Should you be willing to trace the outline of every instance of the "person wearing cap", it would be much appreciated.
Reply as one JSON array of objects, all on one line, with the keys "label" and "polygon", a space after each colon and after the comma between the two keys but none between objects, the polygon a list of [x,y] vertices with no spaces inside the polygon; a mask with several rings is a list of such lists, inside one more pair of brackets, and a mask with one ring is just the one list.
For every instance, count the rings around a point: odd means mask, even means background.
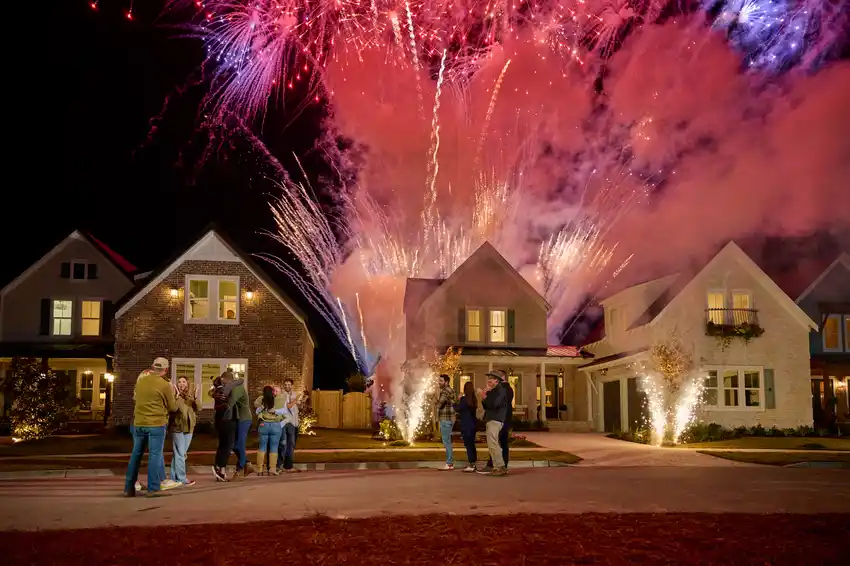
[{"label": "person wearing cap", "polygon": [[484,417],[488,450],[493,463],[492,471],[481,470],[484,473],[494,476],[502,476],[506,475],[505,465],[499,440],[499,436],[506,421],[507,414],[510,409],[505,391],[500,385],[505,379],[504,371],[496,370],[487,373],[487,391],[479,389],[478,392],[482,399],[482,406],[485,410]]},{"label": "person wearing cap", "polygon": [[[508,410],[506,415],[506,419],[499,434],[499,441],[502,451],[503,460],[506,472],[509,466],[509,447],[510,433],[512,426],[512,415],[514,392],[508,381],[503,379],[498,386],[503,389],[507,398],[507,404]],[[493,470],[493,462],[491,457],[484,468],[483,473],[488,473]]]},{"label": "person wearing cap", "polygon": [[133,434],[134,444],[125,479],[124,497],[134,497],[136,493],[136,485],[143,455],[147,444],[149,453],[147,496],[156,496],[161,494],[164,465],[163,451],[169,414],[179,410],[182,400],[176,399],[176,387],[165,379],[169,365],[167,358],[157,357],[150,368],[141,373],[137,379],[134,391],[134,413]]}]

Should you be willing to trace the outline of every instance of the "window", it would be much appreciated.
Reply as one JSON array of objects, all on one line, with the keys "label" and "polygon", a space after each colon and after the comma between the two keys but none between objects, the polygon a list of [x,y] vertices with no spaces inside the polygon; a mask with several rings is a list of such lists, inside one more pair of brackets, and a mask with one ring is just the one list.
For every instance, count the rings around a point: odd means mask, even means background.
[{"label": "window", "polygon": [[69,300],[52,300],[52,335],[57,336],[70,336],[72,332],[72,323],[73,301]]},{"label": "window", "polygon": [[106,401],[106,394],[107,382],[105,373],[101,373],[99,376],[99,396],[98,394],[99,401],[99,405],[104,408]]},{"label": "window", "polygon": [[832,314],[825,319],[822,332],[823,342],[823,350],[833,352],[850,351],[850,315]]},{"label": "window", "polygon": [[749,293],[743,292],[732,292],[732,308],[738,310],[748,310],[752,308],[752,302]]},{"label": "window", "polygon": [[77,280],[82,280],[86,278],[86,263],[72,262],[72,279]]},{"label": "window", "polygon": [[850,352],[850,315],[844,315],[844,343],[845,351]]},{"label": "window", "polygon": [[84,336],[99,336],[101,332],[101,326],[100,322],[101,312],[101,301],[96,301],[85,300],[81,302],[81,334]]},{"label": "window", "polygon": [[745,406],[750,407],[760,407],[760,372],[749,370],[744,372],[744,388]]},{"label": "window", "polygon": [[87,265],[87,278],[90,279],[97,279],[98,277],[98,268],[97,264],[91,264],[91,263]]},{"label": "window", "polygon": [[738,370],[723,370],[724,405],[728,407],[739,406],[739,375]]},{"label": "window", "polygon": [[615,308],[611,308],[609,316],[609,319],[607,323],[607,327],[612,331],[613,331],[617,328],[619,323],[618,320],[619,314],[619,310]]},{"label": "window", "polygon": [[186,277],[186,287],[188,294],[186,305],[185,321],[210,324],[238,324],[239,318],[239,277],[211,276],[199,276],[191,275]]},{"label": "window", "polygon": [[236,378],[246,379],[246,390],[247,388],[247,359],[173,359],[172,364],[172,382],[176,384],[178,379],[182,377],[186,378],[190,386],[194,391],[201,407],[209,409],[214,407],[214,400],[210,394],[213,382],[217,378],[228,368],[232,370]]},{"label": "window", "polygon": [[763,390],[764,384],[761,368],[747,367],[738,368],[730,367],[705,370],[705,374],[703,394],[703,406],[720,409],[743,409],[759,410],[763,408],[764,402]]},{"label": "window", "polygon": [[708,320],[710,322],[717,325],[721,325],[725,323],[724,319],[725,307],[725,292],[710,291],[707,296]]},{"label": "window", "polygon": [[218,300],[219,304],[218,317],[219,320],[236,320],[236,316],[238,297],[238,283],[234,280],[220,280],[218,283]]},{"label": "window", "polygon": [[704,381],[704,385],[703,402],[705,406],[718,406],[718,374],[716,370],[710,370]]},{"label": "window", "polygon": [[490,320],[489,319],[490,332],[490,343],[506,343],[506,320],[507,318],[505,310],[489,310]]},{"label": "window", "polygon": [[522,405],[522,375],[508,375],[508,382],[510,386],[513,390],[514,394],[512,406],[514,407],[518,404]]},{"label": "window", "polygon": [[90,410],[92,406],[94,383],[94,373],[87,371],[80,374],[79,397],[83,403],[83,410]]},{"label": "window", "polygon": [[467,328],[466,337],[468,342],[481,342],[481,311],[476,309],[468,309],[466,313],[466,318]]}]

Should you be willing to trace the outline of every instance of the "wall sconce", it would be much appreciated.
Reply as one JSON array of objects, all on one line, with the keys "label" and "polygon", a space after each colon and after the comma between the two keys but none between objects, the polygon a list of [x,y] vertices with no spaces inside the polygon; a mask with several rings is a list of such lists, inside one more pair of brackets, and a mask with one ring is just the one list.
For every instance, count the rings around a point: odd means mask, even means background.
[{"label": "wall sconce", "polygon": [[106,380],[108,383],[112,383],[114,381],[115,377],[112,373],[106,373],[104,376]]},{"label": "wall sconce", "polygon": [[840,381],[836,380],[834,383],[834,386],[836,390],[842,390],[847,389],[847,383],[844,381]]},{"label": "wall sconce", "polygon": [[176,288],[171,288],[169,291],[170,297],[173,298],[177,298],[179,293],[179,290]]},{"label": "wall sconce", "polygon": [[249,301],[253,301],[255,293],[251,290],[246,290],[245,295],[247,300]]}]

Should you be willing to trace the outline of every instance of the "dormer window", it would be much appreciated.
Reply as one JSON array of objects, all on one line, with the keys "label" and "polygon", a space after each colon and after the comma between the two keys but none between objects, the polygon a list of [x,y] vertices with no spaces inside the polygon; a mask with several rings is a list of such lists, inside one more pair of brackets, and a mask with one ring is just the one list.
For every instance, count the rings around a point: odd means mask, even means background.
[{"label": "dormer window", "polygon": [[490,333],[489,338],[489,343],[506,343],[507,339],[507,314],[505,310],[490,310],[489,313],[490,317],[489,326]]},{"label": "dormer window", "polygon": [[188,323],[211,324],[239,324],[239,278],[228,276],[212,276],[190,275],[186,277],[185,316],[184,320]]},{"label": "dormer window", "polygon": [[482,340],[481,327],[481,311],[478,309],[467,309],[466,314],[466,338],[468,342],[479,342]]},{"label": "dormer window", "polygon": [[60,278],[71,279],[75,281],[80,281],[88,279],[97,279],[98,275],[98,265],[93,263],[88,263],[84,260],[76,260],[68,262],[63,262],[60,266]]}]

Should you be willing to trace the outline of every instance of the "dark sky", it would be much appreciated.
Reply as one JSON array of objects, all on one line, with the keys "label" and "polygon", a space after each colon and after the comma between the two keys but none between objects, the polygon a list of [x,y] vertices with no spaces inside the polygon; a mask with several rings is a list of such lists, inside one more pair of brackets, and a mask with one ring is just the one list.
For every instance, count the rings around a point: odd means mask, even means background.
[{"label": "dark sky", "polygon": [[[198,87],[179,93],[175,91],[197,72],[203,49],[198,41],[178,38],[179,33],[157,18],[161,2],[138,2],[132,22],[122,15],[127,3],[105,0],[95,12],[82,0],[55,2],[38,17],[50,47],[47,61],[23,60],[14,95],[20,98],[6,125],[14,124],[15,149],[7,155],[7,170],[16,172],[4,192],[4,222],[0,222],[4,259],[0,285],[9,281],[76,228],[89,231],[140,268],[155,268],[215,220],[248,251],[285,254],[279,245],[257,232],[272,227],[267,197],[274,187],[265,177],[269,172],[258,152],[240,136],[224,138],[221,151],[217,151],[199,168],[198,158],[212,132],[198,129],[197,111],[204,90]],[[322,110],[315,107],[302,114],[286,128],[265,127],[263,138],[287,166],[291,166],[293,153],[306,160],[309,172],[321,174],[320,161],[312,151]],[[350,370],[341,367],[335,341],[326,328],[318,328],[317,381]],[[168,98],[169,106],[150,139],[151,122]],[[279,114],[270,117],[266,124],[286,124]]]}]

